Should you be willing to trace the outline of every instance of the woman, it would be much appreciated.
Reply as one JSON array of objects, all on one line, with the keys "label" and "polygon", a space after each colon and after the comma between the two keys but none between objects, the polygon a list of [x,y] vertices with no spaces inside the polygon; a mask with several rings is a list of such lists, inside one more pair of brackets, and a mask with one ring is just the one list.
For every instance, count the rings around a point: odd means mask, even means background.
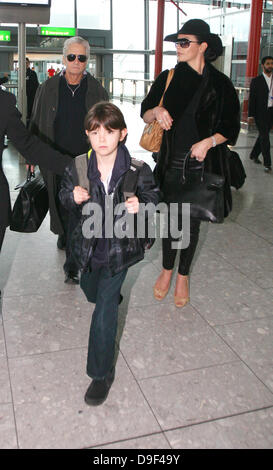
[{"label": "woman", "polygon": [[[220,38],[215,34],[210,33],[209,25],[202,20],[194,19],[185,23],[177,33],[168,36],[164,39],[175,43],[177,50],[177,63],[173,78],[164,96],[163,106],[157,106],[164,91],[168,70],[163,72],[158,76],[149,93],[142,103],[141,114],[145,123],[150,123],[156,119],[165,131],[155,170],[157,181],[162,191],[164,202],[175,202],[170,197],[170,191],[175,194],[177,202],[183,202],[183,195],[181,187],[181,173],[185,156],[191,149],[190,169],[198,168],[205,159],[205,170],[225,176],[225,217],[230,212],[232,204],[226,148],[226,144],[235,145],[240,129],[240,107],[236,92],[230,80],[225,75],[214,68],[210,63],[222,54],[222,43]],[[197,246],[199,235],[200,221],[191,217],[190,236],[189,248],[181,249],[179,266],[175,290],[175,303],[176,307],[182,307],[189,302],[189,288],[188,279],[191,263]],[[169,232],[169,237],[163,239],[163,269],[158,278],[154,287],[154,295],[156,299],[161,300],[166,296],[170,285],[176,254],[176,249],[172,249],[173,240]],[[180,230],[182,217],[180,212],[178,223]]]}]

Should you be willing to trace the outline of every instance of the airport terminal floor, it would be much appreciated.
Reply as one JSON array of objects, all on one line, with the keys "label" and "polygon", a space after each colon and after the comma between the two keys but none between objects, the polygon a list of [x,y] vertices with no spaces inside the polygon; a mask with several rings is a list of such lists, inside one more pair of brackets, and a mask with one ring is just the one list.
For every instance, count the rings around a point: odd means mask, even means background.
[{"label": "airport terminal floor", "polygon": [[[236,148],[245,166],[247,177],[244,187],[233,193],[234,209],[222,225],[202,224],[201,238],[190,278],[190,303],[183,309],[176,308],[173,299],[174,285],[165,299],[161,303],[153,298],[153,286],[161,268],[161,244],[159,239],[142,262],[131,268],[122,290],[124,300],[120,307],[119,342],[116,377],[106,402],[98,407],[88,407],[83,399],[90,380],[85,373],[89,325],[94,305],[87,303],[79,286],[65,284],[63,270],[64,253],[56,247],[57,237],[50,232],[48,216],[37,234],[23,234],[7,231],[0,260],[1,265],[0,284],[3,294],[0,330],[0,449],[80,449],[84,448],[111,449],[198,449],[273,448],[273,308],[273,238],[272,221],[273,175],[264,173],[262,165],[256,165],[248,158],[257,133],[240,133]],[[129,131],[128,147],[132,155],[154,165],[151,156],[137,145],[144,124],[139,117],[139,105],[116,102],[124,112]],[[14,200],[17,194],[12,188],[25,177],[24,165],[18,162],[17,154],[10,145],[4,152],[3,162]]]}]

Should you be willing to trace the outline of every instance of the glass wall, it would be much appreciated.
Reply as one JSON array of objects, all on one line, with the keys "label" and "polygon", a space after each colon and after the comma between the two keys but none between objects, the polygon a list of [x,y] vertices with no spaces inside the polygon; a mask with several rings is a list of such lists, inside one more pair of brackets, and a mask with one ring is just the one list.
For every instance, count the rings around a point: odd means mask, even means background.
[{"label": "glass wall", "polygon": [[110,1],[111,0],[93,0],[93,2],[89,0],[77,0],[77,24],[78,28],[109,30],[111,29]]},{"label": "glass wall", "polygon": [[74,0],[65,0],[65,8],[64,6],[64,2],[57,0],[52,0],[51,4],[50,25],[50,26],[61,27],[74,27]]},{"label": "glass wall", "polygon": [[125,49],[134,50],[144,50],[144,0],[112,0],[113,8],[113,48],[116,49],[127,50]]},{"label": "glass wall", "polygon": [[[127,50],[138,51],[138,50],[144,51],[144,1],[126,0],[113,0],[112,4],[113,12],[113,49],[122,51]],[[113,92],[115,96],[123,95],[124,97],[129,96],[143,96],[144,92],[144,54],[131,53],[127,54],[122,52],[113,54],[113,76],[116,80],[113,81]],[[126,78],[129,80],[121,81],[116,78]],[[132,80],[138,80],[137,84]]]}]

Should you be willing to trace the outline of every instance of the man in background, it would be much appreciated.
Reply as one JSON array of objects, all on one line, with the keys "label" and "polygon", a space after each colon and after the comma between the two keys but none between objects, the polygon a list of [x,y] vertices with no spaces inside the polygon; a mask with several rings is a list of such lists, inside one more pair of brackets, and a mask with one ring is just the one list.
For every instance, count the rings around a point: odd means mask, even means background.
[{"label": "man in background", "polygon": [[38,77],[37,76],[36,72],[31,69],[30,66],[30,62],[28,58],[26,58],[26,84],[27,106],[27,126],[28,126],[31,115],[32,110],[36,92],[39,85]]}]

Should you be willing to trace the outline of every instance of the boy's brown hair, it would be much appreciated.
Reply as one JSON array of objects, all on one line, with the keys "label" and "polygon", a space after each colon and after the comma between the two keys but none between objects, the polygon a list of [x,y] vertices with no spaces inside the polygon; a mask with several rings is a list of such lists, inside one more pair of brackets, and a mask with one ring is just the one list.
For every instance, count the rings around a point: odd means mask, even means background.
[{"label": "boy's brown hair", "polygon": [[[114,130],[118,129],[121,131],[127,128],[124,118],[123,114],[117,106],[109,102],[103,101],[94,105],[88,112],[85,118],[84,124],[85,128],[88,132],[95,130],[102,125],[105,129],[110,130],[114,129]],[[125,144],[126,138],[121,142]]]}]

